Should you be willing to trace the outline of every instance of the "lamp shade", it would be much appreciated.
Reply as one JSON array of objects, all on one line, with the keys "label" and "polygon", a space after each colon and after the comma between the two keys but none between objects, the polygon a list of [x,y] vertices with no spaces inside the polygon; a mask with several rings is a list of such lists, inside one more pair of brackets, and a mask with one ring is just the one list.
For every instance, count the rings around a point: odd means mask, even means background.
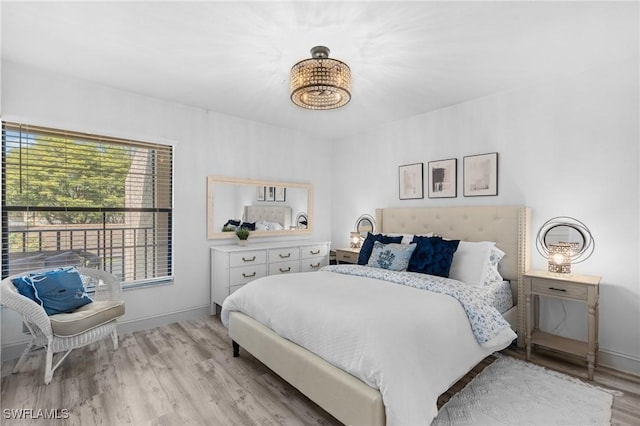
[{"label": "lamp shade", "polygon": [[351,70],[344,62],[328,57],[330,50],[323,46],[317,46],[311,49],[312,58],[301,61],[293,66],[290,73],[290,84],[291,100],[297,105],[304,108],[318,110],[336,109],[345,105],[351,100]]}]

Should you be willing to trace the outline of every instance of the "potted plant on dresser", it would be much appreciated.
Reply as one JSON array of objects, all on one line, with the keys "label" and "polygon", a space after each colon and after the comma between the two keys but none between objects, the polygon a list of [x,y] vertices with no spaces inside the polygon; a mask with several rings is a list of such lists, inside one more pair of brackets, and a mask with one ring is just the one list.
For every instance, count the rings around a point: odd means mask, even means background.
[{"label": "potted plant on dresser", "polygon": [[248,239],[250,235],[250,231],[248,228],[238,227],[235,231],[236,236],[239,240],[239,244],[240,246],[244,246],[248,245]]}]

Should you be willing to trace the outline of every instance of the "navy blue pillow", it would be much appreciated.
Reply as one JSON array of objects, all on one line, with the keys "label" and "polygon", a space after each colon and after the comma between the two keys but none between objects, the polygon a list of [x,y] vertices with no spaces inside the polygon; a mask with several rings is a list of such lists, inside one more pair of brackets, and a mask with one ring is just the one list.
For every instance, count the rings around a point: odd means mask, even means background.
[{"label": "navy blue pillow", "polygon": [[459,240],[444,240],[440,237],[426,237],[414,236],[413,241],[417,246],[410,260],[407,271],[429,274],[448,278],[454,254],[459,244]]},{"label": "navy blue pillow", "polygon": [[250,230],[254,230],[256,229],[256,225],[254,221],[253,223],[247,222],[243,222],[240,226],[240,228],[245,228]]},{"label": "navy blue pillow", "polygon": [[401,243],[403,237],[401,236],[393,237],[382,234],[375,234],[367,233],[367,236],[362,245],[359,254],[358,265],[367,265],[373,249],[374,242],[378,241],[384,244],[397,243]]},{"label": "navy blue pillow", "polygon": [[35,290],[35,293],[47,315],[53,315],[61,313],[71,312],[82,306],[92,302],[87,294],[79,273],[75,267],[70,267],[66,268],[61,268],[36,274],[29,274],[29,278]]}]

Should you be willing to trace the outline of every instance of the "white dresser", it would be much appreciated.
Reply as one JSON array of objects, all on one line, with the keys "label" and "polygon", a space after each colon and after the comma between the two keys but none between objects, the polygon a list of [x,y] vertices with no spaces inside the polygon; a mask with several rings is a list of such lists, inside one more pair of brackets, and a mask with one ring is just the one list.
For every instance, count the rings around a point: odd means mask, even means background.
[{"label": "white dresser", "polygon": [[251,281],[264,276],[300,272],[309,272],[316,271],[329,263],[330,242],[312,242],[301,240],[299,241],[285,241],[265,243],[251,243],[247,246],[230,245],[211,247],[211,313],[216,314],[216,304],[221,306],[226,297],[245,284]]}]

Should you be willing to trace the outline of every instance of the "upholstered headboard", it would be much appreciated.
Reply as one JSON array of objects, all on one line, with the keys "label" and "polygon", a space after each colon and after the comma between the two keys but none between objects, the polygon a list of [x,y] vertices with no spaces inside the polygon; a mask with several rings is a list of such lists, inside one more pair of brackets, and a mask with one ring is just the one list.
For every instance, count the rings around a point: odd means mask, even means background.
[{"label": "upholstered headboard", "polygon": [[519,206],[484,206],[470,207],[460,206],[456,207],[385,208],[376,210],[376,231],[383,233],[421,234],[432,232],[446,238],[470,241],[494,241],[498,247],[506,253],[499,265],[499,271],[504,278],[511,280],[518,306],[518,330],[524,330],[525,323],[524,309],[520,309],[524,304],[524,285],[523,274],[530,268],[530,208]]},{"label": "upholstered headboard", "polygon": [[249,205],[244,207],[244,222],[254,222],[265,221],[279,223],[286,230],[290,229],[291,221],[291,207],[285,206]]}]

